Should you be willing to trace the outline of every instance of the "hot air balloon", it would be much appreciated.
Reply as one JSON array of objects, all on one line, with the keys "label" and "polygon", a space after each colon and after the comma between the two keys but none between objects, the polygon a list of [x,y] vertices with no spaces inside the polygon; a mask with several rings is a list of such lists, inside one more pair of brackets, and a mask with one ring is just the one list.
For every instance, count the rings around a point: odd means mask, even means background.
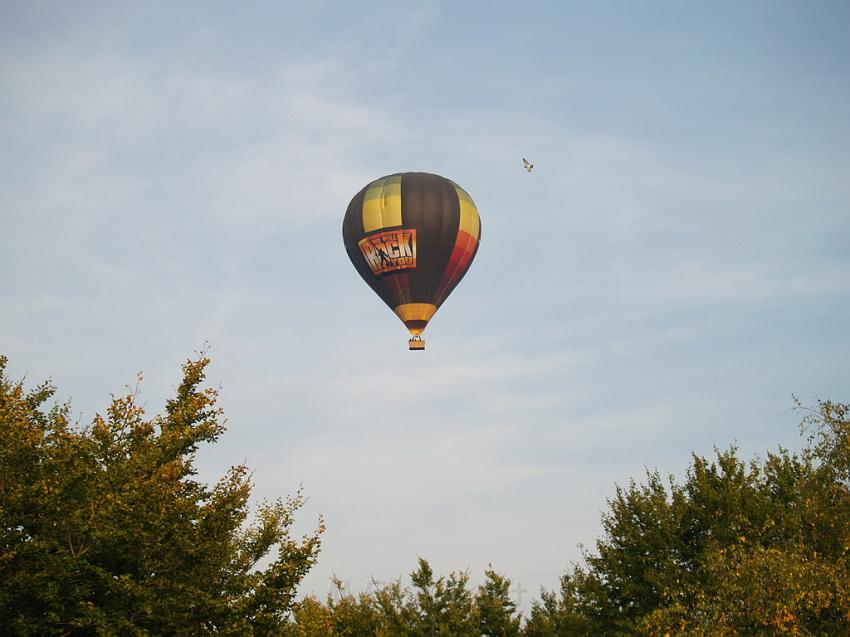
[{"label": "hot air balloon", "polygon": [[347,209],[343,223],[343,241],[350,260],[363,279],[396,314],[410,332],[409,350],[424,350],[425,342],[421,336],[431,318],[464,276],[475,256],[479,245],[481,229],[477,208],[468,193],[449,179],[430,173],[397,173],[372,181],[353,197]]}]

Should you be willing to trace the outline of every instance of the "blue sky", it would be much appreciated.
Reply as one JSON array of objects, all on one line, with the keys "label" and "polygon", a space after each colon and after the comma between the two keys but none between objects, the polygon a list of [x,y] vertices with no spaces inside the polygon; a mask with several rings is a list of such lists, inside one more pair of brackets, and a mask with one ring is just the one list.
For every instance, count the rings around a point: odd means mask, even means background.
[{"label": "blue sky", "polygon": [[[382,581],[408,573],[422,555],[440,572],[470,568],[474,580],[489,563],[521,584],[524,607],[541,586],[550,587],[600,531],[599,516],[614,488],[650,468],[682,474],[692,450],[705,454],[736,441],[745,456],[800,443],[790,398],[847,400],[850,329],[850,7],[845,3],[382,3],[77,3],[5,2],[0,7],[0,346],[14,375],[53,379],[85,423],[142,370],[143,399],[154,414],[179,379],[179,364],[208,341],[230,428],[220,443],[199,453],[202,477],[213,480],[235,461],[253,466],[257,497],[277,497],[302,486],[311,499],[297,522],[306,531],[322,513],[329,524],[322,556],[303,588],[323,594],[333,573],[361,591],[371,576]],[[366,183],[387,173],[419,170],[443,174],[474,197],[482,218],[482,243],[474,265],[427,330],[428,352],[410,354],[403,326],[355,274],[341,244],[341,221],[349,199]],[[536,164],[530,176],[520,166],[524,155]]]}]

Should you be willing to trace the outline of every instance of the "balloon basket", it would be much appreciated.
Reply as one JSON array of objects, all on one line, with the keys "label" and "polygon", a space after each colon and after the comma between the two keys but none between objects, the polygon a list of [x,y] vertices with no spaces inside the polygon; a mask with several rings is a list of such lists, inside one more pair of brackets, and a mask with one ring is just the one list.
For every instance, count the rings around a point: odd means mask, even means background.
[{"label": "balloon basket", "polygon": [[425,351],[425,341],[420,337],[414,337],[409,340],[409,350],[414,351]]}]

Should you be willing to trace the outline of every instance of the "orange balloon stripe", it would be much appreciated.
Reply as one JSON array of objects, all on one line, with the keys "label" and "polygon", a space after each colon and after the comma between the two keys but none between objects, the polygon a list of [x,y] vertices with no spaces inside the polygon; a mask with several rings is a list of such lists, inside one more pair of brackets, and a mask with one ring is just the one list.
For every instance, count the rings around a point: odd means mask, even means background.
[{"label": "orange balloon stripe", "polygon": [[439,286],[435,304],[439,307],[463,276],[470,264],[475,253],[477,238],[465,231],[459,229],[456,241],[447,266]]}]

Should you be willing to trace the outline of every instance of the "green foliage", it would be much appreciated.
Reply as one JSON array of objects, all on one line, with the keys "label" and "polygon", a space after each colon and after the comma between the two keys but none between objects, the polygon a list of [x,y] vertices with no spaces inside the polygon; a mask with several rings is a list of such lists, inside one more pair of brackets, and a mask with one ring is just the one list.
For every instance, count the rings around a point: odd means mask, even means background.
[{"label": "green foliage", "polygon": [[563,577],[560,593],[545,593],[533,608],[524,633],[537,637],[575,635],[829,635],[850,634],[850,421],[847,406],[823,401],[804,421],[809,442],[799,455],[781,449],[760,462],[743,463],[734,448],[717,452],[713,461],[696,455],[683,484],[662,480],[657,472],[649,472],[645,483],[618,488],[603,519],[604,535],[596,542],[596,551],[585,555],[586,566],[575,566]]},{"label": "green foliage", "polygon": [[417,637],[438,636],[476,637],[477,619],[473,612],[473,600],[467,585],[468,581],[468,573],[453,572],[447,578],[441,577],[435,580],[430,566],[426,560],[419,558],[419,568],[411,574],[416,602],[413,614],[415,618],[411,633]]},{"label": "green foliage", "polygon": [[487,637],[514,637],[519,635],[520,624],[521,620],[517,613],[516,604],[510,596],[510,580],[496,572],[490,567],[485,572],[485,582],[478,587],[478,593],[475,600],[477,609],[479,626],[477,634]]},{"label": "green foliage", "polygon": [[44,408],[55,389],[47,383],[29,391],[5,375],[6,358],[0,359],[0,635],[189,635],[209,633],[243,635],[275,633],[291,610],[297,585],[315,561],[320,546],[321,522],[315,533],[301,538],[290,537],[294,514],[305,501],[300,492],[288,499],[262,503],[248,524],[251,485],[247,467],[235,466],[212,488],[196,480],[195,455],[200,443],[214,443],[225,429],[215,389],[201,387],[208,358],[186,362],[176,396],[167,402],[165,414],[147,420],[134,392],[114,398],[104,417],[98,414],[88,428],[70,425],[68,404]]},{"label": "green foliage", "polygon": [[329,595],[325,604],[309,596],[296,607],[292,621],[287,627],[287,635],[293,637],[512,637],[519,636],[520,618],[509,595],[510,581],[491,569],[485,570],[485,580],[474,595],[468,585],[468,573],[454,572],[445,577],[435,578],[429,562],[420,558],[418,567],[411,575],[412,588],[403,588],[398,580],[380,588],[370,594],[362,593],[356,596],[345,592],[340,582],[336,582],[338,595]]}]

